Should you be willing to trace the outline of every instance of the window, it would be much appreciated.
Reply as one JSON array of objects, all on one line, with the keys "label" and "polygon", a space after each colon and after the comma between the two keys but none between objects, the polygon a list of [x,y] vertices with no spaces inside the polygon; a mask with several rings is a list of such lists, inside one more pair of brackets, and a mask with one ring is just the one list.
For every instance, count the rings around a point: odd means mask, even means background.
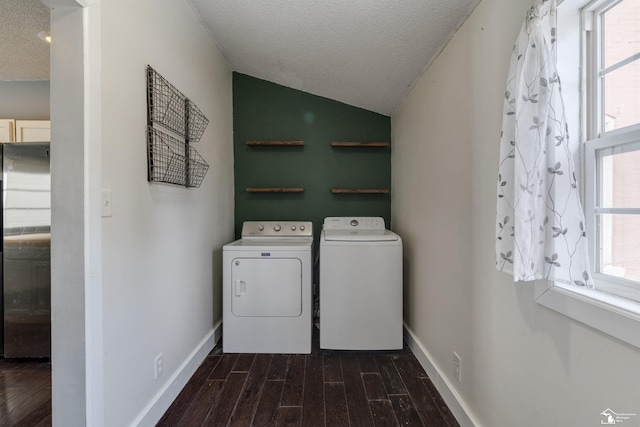
[{"label": "window", "polygon": [[640,202],[640,25],[640,0],[563,0],[558,10],[558,63],[571,137],[580,139],[584,144],[582,168],[582,185],[593,275],[595,286],[594,290],[552,283],[537,282],[536,287],[536,299],[539,303],[640,348]]},{"label": "window", "polygon": [[585,206],[592,264],[597,290],[640,302],[640,25],[640,3],[636,0],[607,0],[593,3],[584,10],[585,39],[584,72],[587,92],[586,110],[584,115],[586,136],[585,149]]}]

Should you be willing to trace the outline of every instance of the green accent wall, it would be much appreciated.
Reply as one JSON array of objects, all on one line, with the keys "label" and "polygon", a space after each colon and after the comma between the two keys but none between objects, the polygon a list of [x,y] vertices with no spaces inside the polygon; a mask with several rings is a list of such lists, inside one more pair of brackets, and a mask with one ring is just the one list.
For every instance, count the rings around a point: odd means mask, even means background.
[{"label": "green accent wall", "polygon": [[[391,188],[391,147],[331,147],[332,141],[391,142],[390,117],[234,72],[233,77],[233,106],[235,201],[235,235],[239,239],[243,222],[252,220],[313,221],[316,240],[319,236],[323,220],[328,216],[383,216],[388,229],[390,223],[390,194],[331,194],[331,188],[367,189],[374,188]],[[246,146],[246,140],[303,140],[305,145],[300,147]],[[246,187],[304,187],[303,193],[246,193]]]}]

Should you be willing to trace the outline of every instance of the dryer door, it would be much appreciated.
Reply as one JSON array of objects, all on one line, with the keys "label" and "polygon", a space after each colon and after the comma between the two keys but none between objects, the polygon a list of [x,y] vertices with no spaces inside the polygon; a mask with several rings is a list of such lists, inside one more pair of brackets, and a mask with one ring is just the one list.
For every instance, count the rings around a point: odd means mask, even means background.
[{"label": "dryer door", "polygon": [[302,314],[302,262],[296,258],[236,258],[232,261],[231,306],[231,311],[234,316],[241,317],[296,317]]}]

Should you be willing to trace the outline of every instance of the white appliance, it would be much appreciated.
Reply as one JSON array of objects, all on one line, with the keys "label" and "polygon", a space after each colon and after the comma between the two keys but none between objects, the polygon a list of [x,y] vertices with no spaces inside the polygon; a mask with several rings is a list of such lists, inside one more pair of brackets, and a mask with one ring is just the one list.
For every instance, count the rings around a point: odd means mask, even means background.
[{"label": "white appliance", "polygon": [[324,349],[345,350],[382,350],[403,349],[402,262],[402,242],[400,236],[386,229],[383,218],[375,217],[329,217],[324,220],[320,241],[320,276],[319,280],[320,310],[320,347]]},{"label": "white appliance", "polygon": [[248,221],[243,223],[242,238],[223,247],[223,353],[292,353],[307,354],[311,352],[312,314],[312,251],[313,235],[311,222],[270,222]]}]

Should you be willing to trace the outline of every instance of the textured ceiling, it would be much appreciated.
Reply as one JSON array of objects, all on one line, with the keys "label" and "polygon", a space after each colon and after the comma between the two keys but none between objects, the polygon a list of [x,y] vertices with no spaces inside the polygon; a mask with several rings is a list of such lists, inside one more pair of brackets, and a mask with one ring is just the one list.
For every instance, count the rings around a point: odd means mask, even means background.
[{"label": "textured ceiling", "polygon": [[235,71],[388,115],[394,111],[417,78],[443,48],[480,0],[194,0],[188,0],[203,24],[212,36]]},{"label": "textured ceiling", "polygon": [[49,44],[41,40],[37,35],[41,31],[49,31],[49,9],[39,0],[0,0],[0,81],[23,80],[49,80],[50,56]]},{"label": "textured ceiling", "polygon": [[[443,48],[480,0],[200,0],[187,0],[204,26],[212,36],[235,71],[387,115],[392,114],[415,81]],[[49,80],[49,46],[37,37],[37,32],[49,29],[49,11],[40,0],[0,0],[0,80]]]}]

